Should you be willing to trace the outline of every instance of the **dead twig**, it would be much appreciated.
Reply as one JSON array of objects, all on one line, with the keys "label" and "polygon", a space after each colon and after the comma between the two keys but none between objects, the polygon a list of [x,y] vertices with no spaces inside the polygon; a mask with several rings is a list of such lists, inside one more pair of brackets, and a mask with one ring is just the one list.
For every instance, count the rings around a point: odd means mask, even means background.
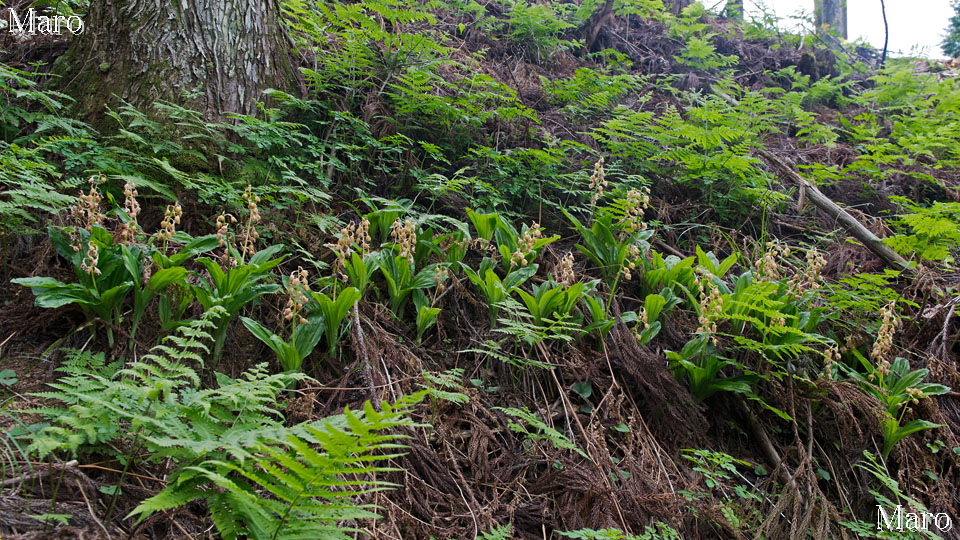
[{"label": "dead twig", "polygon": [[798,184],[806,196],[813,204],[826,213],[890,266],[912,277],[916,277],[916,272],[905,259],[885,244],[875,235],[847,212],[827,197],[815,186],[803,178],[782,160],[764,148],[758,148],[757,152],[784,175]]},{"label": "dead twig", "polygon": [[106,536],[108,540],[112,538],[108,530],[105,526],[96,516],[91,504],[84,491],[79,478],[76,478],[75,481],[88,510],[90,516],[95,523],[102,529]]},{"label": "dead twig", "polygon": [[796,473],[790,474],[766,432],[742,398],[736,396],[734,400],[741,413],[747,421],[756,438],[771,464],[780,474],[785,483],[793,490],[798,489],[794,480]]}]

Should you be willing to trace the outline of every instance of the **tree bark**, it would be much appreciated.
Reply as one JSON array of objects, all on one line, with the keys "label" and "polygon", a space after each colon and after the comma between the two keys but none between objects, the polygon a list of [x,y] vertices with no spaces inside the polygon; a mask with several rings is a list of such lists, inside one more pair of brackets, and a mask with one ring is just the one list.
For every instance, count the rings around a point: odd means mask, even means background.
[{"label": "tree bark", "polygon": [[884,25],[885,37],[883,49],[880,64],[881,69],[885,67],[885,61],[887,57],[888,48],[889,40],[889,28],[885,6],[884,0],[881,0],[881,9]]},{"label": "tree bark", "polygon": [[589,52],[594,52],[594,46],[601,30],[604,26],[611,23],[614,18],[612,11],[614,0],[607,0],[601,7],[594,12],[583,26],[583,34],[585,37],[585,45],[584,49]]},{"label": "tree bark", "polygon": [[816,24],[819,31],[825,29],[828,31],[836,34],[843,39],[847,39],[847,9],[846,0],[814,0]]},{"label": "tree bark", "polygon": [[113,94],[144,111],[150,111],[157,100],[167,100],[201,111],[207,119],[220,119],[228,112],[249,114],[255,112],[257,101],[263,101],[262,91],[269,88],[289,90],[295,87],[297,76],[290,57],[290,42],[283,29],[277,0],[93,0],[85,22],[86,30],[58,62],[55,69],[63,76],[60,83],[64,91],[76,99],[81,117],[89,120],[102,114],[104,105],[116,103]]},{"label": "tree bark", "polygon": [[664,5],[671,9],[674,14],[678,14],[685,8],[693,3],[693,0],[665,0]]}]

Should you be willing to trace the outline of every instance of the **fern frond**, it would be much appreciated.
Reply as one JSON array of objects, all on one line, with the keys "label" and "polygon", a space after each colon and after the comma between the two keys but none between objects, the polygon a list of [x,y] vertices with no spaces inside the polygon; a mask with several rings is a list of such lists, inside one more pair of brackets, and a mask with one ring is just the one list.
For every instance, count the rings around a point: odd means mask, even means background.
[{"label": "fern frond", "polygon": [[[559,431],[545,424],[542,420],[525,408],[521,409],[496,407],[494,409],[499,410],[510,416],[523,422],[519,423],[510,421],[507,426],[513,431],[522,434],[535,441],[547,440],[557,449],[568,449],[576,452],[585,458],[590,459],[588,455]],[[535,429],[531,431],[527,426]]]}]

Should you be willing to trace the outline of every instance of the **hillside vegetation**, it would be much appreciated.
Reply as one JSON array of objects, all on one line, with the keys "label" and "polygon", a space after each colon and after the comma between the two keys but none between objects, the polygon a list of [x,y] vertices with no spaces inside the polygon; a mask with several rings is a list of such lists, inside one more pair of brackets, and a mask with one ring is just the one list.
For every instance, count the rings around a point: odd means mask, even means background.
[{"label": "hillside vegetation", "polygon": [[954,531],[877,531],[877,507],[940,514],[960,524],[960,359],[957,255],[960,250],[960,88],[954,66],[894,57],[879,67],[879,53],[826,36],[787,33],[772,18],[738,23],[695,3],[676,14],[656,0],[546,1],[283,0],[282,7],[301,69],[303,93],[268,92],[258,114],[213,121],[168,101],[143,111],[119,102],[95,121],[76,114],[85,97],[61,94],[50,65],[63,45],[40,40],[10,47],[0,70],[0,537],[7,538],[493,539],[950,538]]}]

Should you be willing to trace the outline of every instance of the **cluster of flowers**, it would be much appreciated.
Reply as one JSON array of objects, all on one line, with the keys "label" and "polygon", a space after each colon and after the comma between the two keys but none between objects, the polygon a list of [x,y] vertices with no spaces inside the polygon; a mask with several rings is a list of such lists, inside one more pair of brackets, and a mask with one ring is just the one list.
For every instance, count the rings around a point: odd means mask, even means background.
[{"label": "cluster of flowers", "polygon": [[467,242],[467,247],[481,251],[486,251],[491,258],[495,261],[499,260],[499,252],[495,243],[481,237],[477,237]]},{"label": "cluster of flowers", "polygon": [[511,267],[516,266],[523,267],[527,266],[529,262],[526,257],[529,253],[533,251],[537,241],[543,238],[543,230],[537,222],[533,222],[521,236],[518,242],[517,250],[511,256]]},{"label": "cluster of flowers", "polygon": [[391,236],[394,240],[394,242],[399,251],[399,256],[407,259],[412,263],[414,258],[414,254],[416,249],[417,237],[414,222],[410,219],[405,220],[402,224],[398,218],[391,226]]},{"label": "cluster of flowers", "polygon": [[82,247],[80,241],[79,229],[83,228],[91,232],[94,224],[102,224],[104,216],[99,210],[100,204],[102,199],[98,189],[99,183],[106,179],[101,176],[91,176],[88,181],[90,185],[90,191],[85,194],[81,193],[78,198],[77,203],[73,209],[71,214],[76,227],[75,232],[71,238],[75,252],[79,252]]},{"label": "cluster of flowers", "polygon": [[919,400],[927,397],[926,394],[917,388],[913,387],[908,388],[904,390],[911,398],[910,402],[915,405],[919,403]]},{"label": "cluster of flowers", "polygon": [[461,241],[455,240],[454,235],[448,235],[443,238],[437,246],[445,253],[449,252],[450,249],[456,245],[457,248],[465,251],[471,246],[471,242],[468,238]]},{"label": "cluster of flowers", "polygon": [[[231,214],[221,213],[216,220],[216,237],[218,241],[219,247],[223,248],[223,253],[221,257],[221,263],[234,268],[238,262],[231,256],[228,247],[228,240],[230,239],[229,230],[230,224],[237,224],[237,219]],[[230,244],[236,249],[235,241]]]},{"label": "cluster of flowers", "polygon": [[806,269],[802,272],[797,272],[789,281],[788,286],[793,290],[800,294],[807,290],[817,290],[821,288],[822,284],[822,270],[826,263],[824,256],[815,248],[810,248],[806,253]]},{"label": "cluster of flowers", "polygon": [[602,156],[595,164],[594,172],[590,177],[590,181],[589,188],[592,193],[590,202],[591,206],[595,206],[609,184],[605,178],[604,161]]},{"label": "cluster of flowers", "polygon": [[88,248],[84,258],[81,264],[81,270],[94,275],[100,275],[102,271],[98,268],[99,256],[99,252],[95,243],[91,241],[88,244]]},{"label": "cluster of flowers", "polygon": [[[85,194],[81,193],[72,212],[72,217],[76,227],[71,237],[72,246],[75,252],[80,252],[83,247],[80,234],[81,227],[91,233],[94,225],[102,225],[104,216],[100,211],[100,206],[102,199],[99,190],[100,183],[106,180],[101,174],[89,177],[90,190]],[[81,265],[81,270],[98,276],[101,271],[97,268],[99,257],[98,247],[92,242],[88,242],[87,249]]]},{"label": "cluster of flowers", "polygon": [[296,271],[292,272],[289,277],[286,291],[288,299],[283,312],[284,319],[288,321],[295,321],[299,324],[306,324],[307,320],[301,314],[302,310],[309,300],[307,295],[310,291],[308,272],[303,267],[299,267]]},{"label": "cluster of flowers", "polygon": [[846,337],[844,341],[844,345],[840,349],[840,353],[847,353],[858,347],[861,341],[853,334],[851,334]]},{"label": "cluster of flowers", "polygon": [[634,232],[647,229],[647,224],[643,219],[643,213],[649,207],[650,195],[649,188],[645,187],[641,189],[630,189],[627,194],[624,206],[624,225],[627,230]]},{"label": "cluster of flowers", "polygon": [[807,251],[806,257],[807,267],[805,273],[807,289],[818,290],[822,285],[822,270],[826,263],[824,256],[815,248],[812,248]]},{"label": "cluster of flowers", "polygon": [[216,237],[221,248],[226,248],[229,232],[229,224],[235,224],[237,220],[232,214],[221,213],[216,220],[216,225],[217,229],[216,233]]},{"label": "cluster of flowers", "polygon": [[334,271],[338,273],[342,273],[346,260],[350,255],[353,250],[355,245],[359,246],[361,255],[369,251],[371,239],[369,232],[370,222],[365,216],[359,223],[359,224],[352,222],[343,227],[338,235],[336,244],[325,244],[336,254],[336,259]]},{"label": "cluster of flowers", "polygon": [[648,320],[648,316],[645,307],[641,307],[638,317],[638,324],[634,328],[634,333],[637,334],[639,329],[641,325],[645,331],[650,329],[650,325]]},{"label": "cluster of flowers", "polygon": [[636,270],[637,262],[641,256],[640,248],[634,244],[627,245],[627,255],[624,261],[623,272],[625,280],[632,280],[632,270]]},{"label": "cluster of flowers", "polygon": [[[700,306],[698,322],[699,324],[697,333],[702,334],[708,333],[713,334],[717,332],[717,322],[722,314],[723,306],[723,301],[719,289],[713,281],[713,274],[699,266],[695,272],[695,283],[699,291],[700,299]],[[714,345],[718,344],[715,336],[711,336],[711,340]]]},{"label": "cluster of flowers", "polygon": [[435,276],[436,292],[439,293],[445,288],[444,284],[444,280],[449,276],[449,270],[444,266],[437,264],[435,271]]},{"label": "cluster of flowers", "polygon": [[[94,175],[89,180],[90,188],[88,192],[80,194],[71,215],[76,228],[71,237],[72,246],[75,252],[80,252],[83,247],[79,232],[82,228],[92,233],[94,225],[103,225],[104,217],[100,210],[102,199],[99,188],[107,179],[102,175]],[[121,221],[114,235],[118,242],[130,245],[136,242],[137,236],[141,231],[138,224],[141,207],[137,200],[138,194],[136,186],[128,180],[124,186],[124,202],[123,209],[128,219]],[[253,193],[252,187],[248,185],[242,196],[249,213],[242,240],[241,254],[251,255],[256,252],[255,242],[260,237],[255,225],[262,220],[258,208],[260,197]],[[154,237],[164,245],[174,237],[183,215],[183,209],[178,202],[166,207],[160,226]],[[229,226],[238,222],[231,214],[221,213],[216,220],[216,234],[220,247],[224,248],[223,260],[236,267],[237,262],[229,256],[228,243],[237,249],[236,238],[231,244],[229,236]],[[99,249],[95,243],[88,241],[81,265],[82,271],[98,276]],[[143,281],[149,280],[151,273],[150,263],[144,266]]]},{"label": "cluster of flowers", "polygon": [[832,380],[834,376],[833,369],[833,365],[841,361],[841,353],[839,347],[834,343],[826,352],[823,371],[820,375],[825,379]]},{"label": "cluster of flowers", "polygon": [[[259,233],[256,229],[256,224],[262,220],[258,207],[260,197],[253,193],[252,187],[248,185],[242,194],[242,198],[248,210],[247,221],[243,228],[240,245],[238,247],[236,235],[231,238],[230,227],[238,222],[237,218],[231,214],[221,213],[216,220],[216,237],[220,247],[224,249],[221,258],[221,263],[235,268],[239,262],[231,256],[229,247],[235,248],[241,256],[256,254],[256,242],[259,238]],[[178,203],[174,208],[175,224],[179,224],[181,210]]]},{"label": "cluster of flowers", "polygon": [[[874,372],[884,376],[890,373],[890,362],[886,359],[893,346],[893,339],[900,322],[896,316],[894,310],[894,304],[892,302],[881,309],[881,315],[882,319],[877,338],[871,351],[871,359],[877,363],[876,371]],[[873,380],[875,374],[871,374],[869,379]]]},{"label": "cluster of flowers", "polygon": [[165,242],[171,240],[175,234],[176,230],[176,226],[180,224],[182,216],[182,206],[178,202],[173,205],[168,205],[165,210],[164,217],[161,223],[157,236],[161,240]]},{"label": "cluster of flowers", "polygon": [[127,181],[124,186],[124,193],[125,197],[124,206],[124,210],[130,220],[120,223],[119,232],[120,241],[128,245],[134,242],[138,231],[137,217],[140,213],[141,208],[137,200],[138,192],[133,182]]},{"label": "cluster of flowers", "polygon": [[776,281],[780,279],[780,268],[779,259],[784,258],[789,255],[789,250],[777,240],[772,240],[766,243],[766,249],[762,257],[755,262],[754,267],[756,276],[758,276],[759,281]]},{"label": "cluster of flowers", "polygon": [[252,255],[256,253],[255,243],[258,239],[259,235],[255,225],[261,221],[261,216],[258,209],[258,203],[261,201],[259,195],[254,194],[249,184],[243,193],[242,197],[247,206],[248,212],[248,219],[242,240],[242,247],[240,251],[241,255]]},{"label": "cluster of flowers", "polygon": [[560,260],[558,267],[558,274],[555,278],[555,281],[560,285],[564,287],[571,287],[576,281],[573,267],[574,265],[574,256],[569,250]]}]

